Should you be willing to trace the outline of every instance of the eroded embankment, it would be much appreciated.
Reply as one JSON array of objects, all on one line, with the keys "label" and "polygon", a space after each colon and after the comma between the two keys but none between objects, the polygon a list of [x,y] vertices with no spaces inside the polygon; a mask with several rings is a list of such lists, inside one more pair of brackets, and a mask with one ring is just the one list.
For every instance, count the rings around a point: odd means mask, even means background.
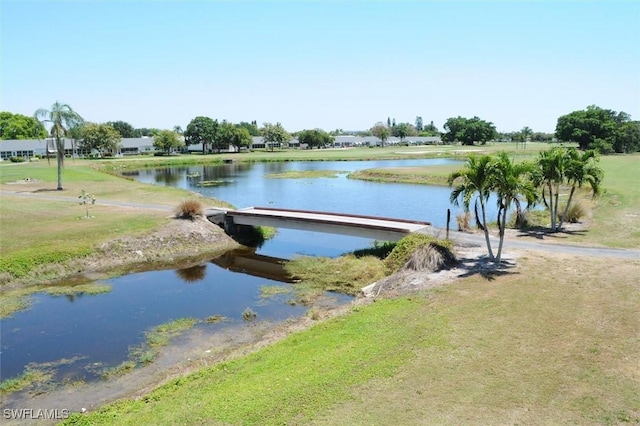
[{"label": "eroded embankment", "polygon": [[171,219],[162,227],[146,235],[135,237],[124,236],[113,239],[99,245],[90,255],[60,263],[50,263],[34,268],[27,276],[16,279],[10,278],[3,284],[3,290],[55,281],[77,276],[87,276],[91,278],[101,278],[107,276],[119,275],[130,272],[186,266],[190,263],[196,263],[204,257],[208,258],[240,246],[220,228],[202,217],[194,220]]}]

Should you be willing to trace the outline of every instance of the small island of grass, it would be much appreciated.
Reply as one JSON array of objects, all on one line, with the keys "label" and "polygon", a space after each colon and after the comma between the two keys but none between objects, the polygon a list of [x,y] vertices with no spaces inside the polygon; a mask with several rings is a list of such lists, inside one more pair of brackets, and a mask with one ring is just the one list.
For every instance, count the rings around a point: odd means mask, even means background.
[{"label": "small island of grass", "polygon": [[268,178],[277,178],[281,179],[286,178],[294,179],[307,178],[337,178],[341,174],[346,174],[346,171],[324,170],[314,170],[302,171],[290,170],[285,172],[268,174],[265,176]]}]

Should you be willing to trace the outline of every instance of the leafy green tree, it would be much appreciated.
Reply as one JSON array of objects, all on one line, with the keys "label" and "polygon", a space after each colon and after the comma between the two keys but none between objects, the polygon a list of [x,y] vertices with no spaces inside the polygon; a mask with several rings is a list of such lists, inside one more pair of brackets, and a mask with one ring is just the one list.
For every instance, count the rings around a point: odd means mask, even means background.
[{"label": "leafy green tree", "polygon": [[524,197],[527,202],[527,207],[533,205],[537,199],[536,188],[533,183],[531,177],[535,167],[532,163],[524,162],[517,163],[511,160],[505,152],[499,152],[497,159],[492,163],[490,175],[491,189],[497,194],[498,212],[499,243],[495,261],[496,263],[500,263],[506,227],[507,213],[513,203],[517,206],[518,214],[520,211],[520,197]]},{"label": "leafy green tree", "polygon": [[233,146],[236,152],[239,152],[242,147],[246,147],[247,148],[251,147],[252,141],[253,141],[252,136],[247,128],[236,126],[234,126],[230,139],[230,145]]},{"label": "leafy green tree", "polygon": [[248,131],[251,136],[260,136],[260,131],[255,121],[254,121],[250,123],[246,122],[240,122],[237,127],[244,128]]},{"label": "leafy green tree", "polygon": [[51,126],[50,135],[55,139],[57,154],[57,167],[58,181],[57,190],[63,190],[62,183],[62,169],[65,151],[64,139],[69,128],[77,126],[84,122],[83,118],[68,105],[56,101],[52,106],[50,110],[40,108],[34,113],[34,117],[44,124],[46,123]]},{"label": "leafy green tree", "polygon": [[559,140],[569,142],[577,142],[581,150],[595,149],[603,153],[612,152],[623,153],[640,151],[640,131],[638,121],[634,125],[627,113],[623,112],[618,113],[612,110],[605,109],[592,105],[583,110],[575,111],[558,118],[555,135]]},{"label": "leafy green tree", "polygon": [[173,132],[174,132],[179,135],[182,135],[184,132],[181,126],[179,125],[177,125],[173,127]]},{"label": "leafy green tree", "polygon": [[384,147],[385,143],[388,139],[390,135],[390,131],[389,127],[385,127],[382,123],[378,123],[370,129],[371,133],[376,137],[380,139],[382,147]]},{"label": "leafy green tree", "polygon": [[615,140],[613,141],[612,148],[615,153],[625,153],[640,152],[640,121],[628,121],[620,124],[617,130]]},{"label": "leafy green tree", "polygon": [[409,123],[400,123],[392,128],[392,135],[400,138],[401,144],[407,136],[415,136],[418,134],[414,126]]},{"label": "leafy green tree", "polygon": [[298,139],[301,144],[306,144],[309,148],[320,147],[327,145],[333,145],[335,138],[331,135],[324,131],[320,129],[315,129],[311,130],[304,130],[298,133]]},{"label": "leafy green tree", "polygon": [[450,200],[454,205],[458,206],[461,198],[465,211],[469,212],[470,201],[476,196],[476,202],[479,202],[481,207],[481,228],[483,229],[488,252],[491,259],[495,259],[493,253],[490,241],[487,223],[486,205],[493,187],[492,177],[493,169],[493,161],[491,157],[487,155],[479,157],[471,155],[461,169],[450,174],[448,178],[448,182],[449,186],[454,188],[450,196]]},{"label": "leafy green tree", "polygon": [[161,130],[156,128],[140,128],[135,130],[136,137],[153,137],[158,134],[159,134]]},{"label": "leafy green tree", "polygon": [[204,154],[211,151],[207,147],[217,148],[218,153],[220,149],[219,140],[219,124],[217,120],[214,120],[208,117],[198,116],[192,120],[187,126],[184,136],[186,145],[202,144],[203,155]]},{"label": "leafy green tree", "polygon": [[249,147],[252,142],[252,138],[246,127],[240,127],[224,120],[219,127],[219,137],[221,146],[233,147],[236,152],[239,152],[241,147]]},{"label": "leafy green tree", "polygon": [[89,150],[97,150],[102,158],[106,152],[114,153],[120,144],[121,138],[120,133],[111,126],[107,124],[102,124],[88,123],[81,128],[81,138],[79,144],[81,148]]},{"label": "leafy green tree", "polygon": [[142,136],[141,131],[136,129],[130,124],[126,122],[122,121],[110,121],[105,123],[105,124],[110,126],[116,130],[120,134],[121,138],[137,138]]},{"label": "leafy green tree", "polygon": [[185,145],[183,141],[180,137],[175,131],[167,130],[163,130],[154,137],[153,145],[155,149],[163,151],[167,154],[169,154],[173,151]]},{"label": "leafy green tree", "polygon": [[33,117],[26,116],[21,114],[15,114],[8,112],[0,112],[0,139],[5,140],[41,139],[46,138],[47,132],[43,124]]},{"label": "leafy green tree", "polygon": [[476,142],[483,144],[490,140],[496,138],[497,134],[496,129],[493,123],[482,120],[475,116],[471,119],[458,116],[458,117],[447,119],[444,128],[446,132],[442,137],[443,141],[452,143],[458,141],[465,145],[472,145]]},{"label": "leafy green tree", "polygon": [[535,132],[531,134],[531,139],[532,141],[541,142],[550,142],[555,138],[554,134],[550,133],[539,132]]},{"label": "leafy green tree", "polygon": [[280,123],[273,124],[269,123],[264,123],[263,125],[262,134],[266,145],[272,150],[274,149],[274,146],[280,146],[287,143],[291,140],[291,136],[283,127]]},{"label": "leafy green tree", "polygon": [[430,123],[426,125],[424,125],[422,130],[418,133],[419,136],[432,137],[441,135],[438,129],[431,120]]}]

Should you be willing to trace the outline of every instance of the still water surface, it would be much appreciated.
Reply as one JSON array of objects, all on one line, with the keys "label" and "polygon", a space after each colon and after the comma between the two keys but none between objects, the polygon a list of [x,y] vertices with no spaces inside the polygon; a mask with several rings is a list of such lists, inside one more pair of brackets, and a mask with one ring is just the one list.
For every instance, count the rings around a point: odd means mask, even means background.
[{"label": "still water surface", "polygon": [[[65,364],[55,366],[57,380],[95,380],[103,368],[112,367],[127,359],[129,348],[143,343],[145,330],[176,318],[193,317],[201,321],[196,327],[214,332],[222,327],[243,324],[242,313],[248,306],[257,313],[260,320],[280,321],[303,314],[307,308],[288,304],[293,294],[284,294],[262,301],[260,297],[260,287],[267,285],[291,286],[287,283],[231,271],[212,263],[207,263],[189,271],[157,271],[126,275],[105,281],[113,287],[108,294],[56,297],[41,293],[34,295],[32,307],[0,322],[0,380],[18,376],[29,366],[38,368],[45,364],[68,360]],[[238,207],[258,206],[331,211],[423,220],[429,221],[440,227],[445,226],[450,190],[444,187],[369,182],[347,179],[346,172],[375,167],[386,167],[448,164],[454,161],[446,159],[370,161],[360,162],[308,162],[233,164],[166,168],[125,173],[142,182],[184,188],[229,202]],[[257,250],[257,254],[287,259],[299,254],[331,257],[372,245],[372,240],[346,236],[280,229],[276,237],[268,241]],[[294,179],[269,179],[267,175],[290,170],[334,170],[345,171],[336,178]],[[224,315],[230,321],[222,324],[207,324],[204,320],[211,315]],[[214,187],[198,187],[199,180],[225,180],[225,185]],[[351,299],[345,296],[332,295],[341,304]],[[197,178],[187,176],[197,174]]]}]

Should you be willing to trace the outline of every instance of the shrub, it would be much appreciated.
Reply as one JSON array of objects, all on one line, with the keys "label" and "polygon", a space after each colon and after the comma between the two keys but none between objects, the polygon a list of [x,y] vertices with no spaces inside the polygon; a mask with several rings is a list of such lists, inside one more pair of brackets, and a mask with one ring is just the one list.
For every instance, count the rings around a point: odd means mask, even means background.
[{"label": "shrub", "polygon": [[517,229],[529,229],[544,226],[547,222],[548,224],[549,214],[548,210],[523,210],[520,215],[513,213],[509,218],[507,222],[507,227]]},{"label": "shrub", "polygon": [[[578,201],[573,201],[569,207],[567,214],[566,221],[570,223],[575,223],[579,222],[582,217],[586,216],[586,210],[584,206]],[[564,208],[558,210],[558,220],[560,220],[564,211]]]},{"label": "shrub", "polygon": [[177,207],[176,218],[195,220],[195,219],[204,215],[204,207],[200,201],[196,200],[185,200]]},{"label": "shrub", "polygon": [[456,215],[456,219],[459,231],[468,232],[469,232],[471,228],[470,225],[471,217],[471,213],[469,212],[463,212]]},{"label": "shrub", "polygon": [[451,250],[444,246],[433,242],[419,248],[412,253],[404,268],[416,271],[437,271],[444,268],[449,268],[455,265],[457,261],[456,257]]},{"label": "shrub", "polygon": [[10,156],[10,161],[14,163],[22,163],[26,160],[22,157],[20,157],[12,156],[11,158]]},{"label": "shrub", "polygon": [[424,234],[413,233],[397,242],[395,247],[389,255],[384,261],[385,271],[389,275],[401,269],[410,259],[414,252],[420,248],[430,245],[432,245],[438,250],[442,249],[453,253],[453,245],[450,241],[444,240],[438,240],[437,238]]}]

